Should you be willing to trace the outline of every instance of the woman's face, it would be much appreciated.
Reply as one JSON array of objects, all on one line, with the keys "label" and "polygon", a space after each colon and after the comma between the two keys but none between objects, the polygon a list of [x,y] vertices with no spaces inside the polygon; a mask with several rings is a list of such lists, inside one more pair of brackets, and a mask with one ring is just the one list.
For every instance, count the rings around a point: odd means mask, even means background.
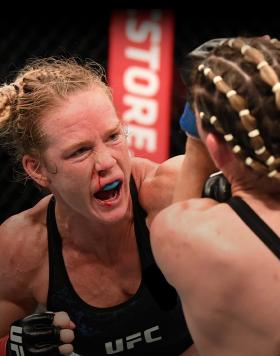
[{"label": "woman's face", "polygon": [[54,193],[59,204],[82,215],[91,219],[95,218],[105,223],[117,220],[127,212],[129,197],[129,181],[131,170],[131,164],[126,140],[120,120],[117,116],[112,102],[102,88],[96,87],[85,91],[81,91],[71,95],[53,110],[47,113],[42,119],[42,129],[47,136],[48,144],[43,156],[43,163],[42,170],[48,181],[48,188]]}]

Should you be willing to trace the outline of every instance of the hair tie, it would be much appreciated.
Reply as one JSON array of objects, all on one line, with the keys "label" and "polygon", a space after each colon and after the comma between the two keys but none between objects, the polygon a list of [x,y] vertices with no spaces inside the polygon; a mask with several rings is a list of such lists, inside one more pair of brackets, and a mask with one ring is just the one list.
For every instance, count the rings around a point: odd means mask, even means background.
[{"label": "hair tie", "polygon": [[244,55],[246,51],[250,48],[252,47],[246,44],[241,47],[241,51],[242,55]]},{"label": "hair tie", "polygon": [[211,116],[209,120],[212,125],[217,121],[217,117],[215,116]]},{"label": "hair tie", "polygon": [[221,76],[216,76],[213,78],[213,82],[215,85],[219,82],[223,80]]},{"label": "hair tie", "polygon": [[262,60],[262,62],[261,60],[257,66],[257,68],[259,71],[262,67],[267,66],[269,65],[267,61],[266,60]]},{"label": "hair tie", "polygon": [[271,165],[274,163],[275,159],[275,157],[271,155],[266,161],[266,163],[265,161],[266,165],[270,166]]},{"label": "hair tie", "polygon": [[258,155],[261,155],[262,154],[266,151],[266,147],[264,146],[263,146],[260,148],[253,151]]},{"label": "hair tie", "polygon": [[248,131],[248,135],[251,139],[252,138],[256,137],[260,135],[260,133],[258,129],[255,129],[253,130],[249,132]]},{"label": "hair tie", "polygon": [[270,171],[267,175],[268,177],[272,177],[279,173],[276,169],[272,171]]},{"label": "hair tie", "polygon": [[234,138],[232,134],[226,134],[225,136],[224,134],[224,139],[228,142],[232,141]]},{"label": "hair tie", "polygon": [[277,83],[273,85],[272,90],[275,94],[279,89],[280,91],[280,82],[277,82]]},{"label": "hair tie", "polygon": [[205,70],[203,71],[205,76],[207,77],[211,70],[211,69],[207,67],[203,69]]},{"label": "hair tie", "polygon": [[241,147],[239,145],[235,145],[232,149],[232,150],[235,154],[241,151]]},{"label": "hair tie", "polygon": [[245,164],[249,166],[251,166],[253,163],[253,159],[251,157],[247,157],[245,160]]},{"label": "hair tie", "polygon": [[234,90],[229,90],[226,94],[227,98],[229,98],[235,95],[237,95],[237,92]]},{"label": "hair tie", "polygon": [[244,110],[239,111],[239,115],[240,117],[245,116],[250,114],[250,111],[248,109],[244,109]]}]

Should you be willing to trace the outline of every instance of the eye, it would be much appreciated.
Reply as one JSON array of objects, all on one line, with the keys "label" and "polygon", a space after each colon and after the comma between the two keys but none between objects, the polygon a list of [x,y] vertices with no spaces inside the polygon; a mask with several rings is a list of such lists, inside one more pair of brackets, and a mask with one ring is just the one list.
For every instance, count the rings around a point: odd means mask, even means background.
[{"label": "eye", "polygon": [[91,150],[91,149],[92,148],[88,147],[84,146],[86,147],[82,147],[78,149],[72,153],[71,153],[69,157],[72,158],[78,157]]},{"label": "eye", "polygon": [[117,133],[114,133],[109,136],[109,140],[114,141],[116,141],[120,138],[121,134],[120,132],[115,132]]}]

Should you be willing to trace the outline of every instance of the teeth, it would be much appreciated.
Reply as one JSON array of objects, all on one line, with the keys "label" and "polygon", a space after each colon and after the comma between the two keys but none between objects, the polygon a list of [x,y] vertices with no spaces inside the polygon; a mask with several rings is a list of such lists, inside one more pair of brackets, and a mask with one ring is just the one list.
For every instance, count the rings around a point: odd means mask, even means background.
[{"label": "teeth", "polygon": [[118,186],[120,182],[121,181],[117,180],[104,186],[102,190],[105,191],[111,190],[116,188]]}]

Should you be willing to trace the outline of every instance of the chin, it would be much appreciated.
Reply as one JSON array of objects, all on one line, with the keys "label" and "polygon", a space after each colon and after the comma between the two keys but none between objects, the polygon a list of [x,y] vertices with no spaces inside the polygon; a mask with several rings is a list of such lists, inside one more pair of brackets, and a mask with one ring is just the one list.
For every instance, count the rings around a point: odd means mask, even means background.
[{"label": "chin", "polygon": [[99,214],[99,219],[106,225],[108,225],[119,222],[120,221],[126,217],[127,213],[127,209],[122,208],[124,209],[118,208],[120,209],[115,209],[109,212]]},{"label": "chin", "polygon": [[95,215],[97,215],[98,219],[101,220],[105,224],[115,223],[123,219],[127,216],[129,208],[129,206],[128,199],[124,199],[124,197],[122,197],[117,201],[107,201],[97,202],[97,204],[95,204]]}]

